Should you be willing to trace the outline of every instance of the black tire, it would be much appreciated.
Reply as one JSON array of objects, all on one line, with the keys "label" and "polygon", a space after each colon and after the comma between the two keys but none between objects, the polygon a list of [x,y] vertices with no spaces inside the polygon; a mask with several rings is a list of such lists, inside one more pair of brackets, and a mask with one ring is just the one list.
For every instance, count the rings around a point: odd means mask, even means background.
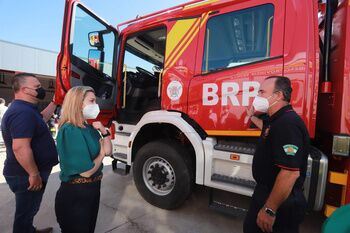
[{"label": "black tire", "polygon": [[178,207],[187,199],[191,192],[194,184],[194,174],[189,153],[183,148],[183,146],[175,141],[167,140],[161,140],[157,141],[146,143],[137,153],[133,166],[134,181],[137,188],[142,197],[148,202],[153,205],[163,209],[174,209]]}]

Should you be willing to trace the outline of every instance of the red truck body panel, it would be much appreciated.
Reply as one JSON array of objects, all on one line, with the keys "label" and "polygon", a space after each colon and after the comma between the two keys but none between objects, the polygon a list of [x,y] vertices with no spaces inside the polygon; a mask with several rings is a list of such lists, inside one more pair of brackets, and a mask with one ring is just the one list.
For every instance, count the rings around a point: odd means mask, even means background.
[{"label": "red truck body panel", "polygon": [[[246,114],[245,108],[250,105],[259,88],[259,84],[268,76],[281,75],[291,79],[293,90],[291,104],[304,121],[313,140],[321,145],[322,149],[329,157],[331,170],[342,172],[350,170],[350,160],[346,157],[333,160],[331,148],[333,134],[350,134],[350,44],[348,40],[350,36],[350,0],[339,0],[338,8],[334,14],[330,63],[332,91],[326,94],[319,91],[321,84],[320,65],[323,58],[320,51],[320,40],[324,37],[319,31],[318,12],[318,0],[210,0],[208,1],[194,1],[144,16],[118,25],[116,29],[120,28],[118,63],[113,65],[117,67],[114,78],[118,86],[118,93],[115,108],[101,110],[100,119],[106,124],[116,117],[122,104],[123,59],[127,37],[143,31],[160,27],[166,27],[166,45],[161,84],[160,106],[162,110],[178,111],[186,114],[200,126],[210,136],[249,136],[256,137],[260,135],[260,131],[251,127]],[[213,71],[203,70],[206,45],[206,40],[210,35],[207,29],[207,23],[217,16],[266,4],[272,4],[274,8],[271,31],[270,55],[265,59],[255,62]],[[61,51],[58,56],[55,101],[61,104],[67,91],[71,88],[71,78],[81,78],[71,70],[70,31],[73,6],[79,0],[66,0]],[[346,193],[346,203],[350,203],[350,180],[349,178]],[[329,196],[339,196],[340,191],[335,189]]]}]

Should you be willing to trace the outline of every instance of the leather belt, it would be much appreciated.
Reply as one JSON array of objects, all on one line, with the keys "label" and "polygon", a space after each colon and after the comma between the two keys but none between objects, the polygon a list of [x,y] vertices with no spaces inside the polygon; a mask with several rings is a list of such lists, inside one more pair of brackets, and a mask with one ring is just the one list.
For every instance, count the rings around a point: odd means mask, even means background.
[{"label": "leather belt", "polygon": [[73,184],[79,184],[90,183],[94,182],[99,181],[101,180],[103,175],[98,175],[100,176],[93,177],[89,177],[87,178],[83,177],[75,178],[68,182],[66,183]]}]

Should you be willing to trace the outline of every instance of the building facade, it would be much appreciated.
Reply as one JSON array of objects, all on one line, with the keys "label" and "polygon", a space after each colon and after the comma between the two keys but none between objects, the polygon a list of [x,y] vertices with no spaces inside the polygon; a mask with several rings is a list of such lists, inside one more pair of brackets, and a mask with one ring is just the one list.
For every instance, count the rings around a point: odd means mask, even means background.
[{"label": "building facade", "polygon": [[49,103],[52,99],[54,94],[55,86],[56,66],[57,52],[45,50],[1,40],[0,41],[0,98],[5,98],[7,106],[13,99],[12,82],[13,75],[18,72],[34,73],[38,78],[46,92],[46,98],[39,104],[39,108],[41,108]]}]

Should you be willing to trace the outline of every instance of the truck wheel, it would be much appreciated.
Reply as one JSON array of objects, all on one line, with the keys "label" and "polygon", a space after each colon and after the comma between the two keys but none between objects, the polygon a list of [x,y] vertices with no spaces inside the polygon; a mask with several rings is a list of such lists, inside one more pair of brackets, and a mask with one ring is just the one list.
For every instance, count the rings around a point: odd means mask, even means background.
[{"label": "truck wheel", "polygon": [[194,183],[193,172],[191,168],[191,162],[189,153],[176,141],[166,140],[160,140],[145,144],[137,153],[133,165],[134,181],[139,192],[146,201],[153,205],[163,209],[173,209],[179,207],[187,198],[190,195],[192,187]]}]

